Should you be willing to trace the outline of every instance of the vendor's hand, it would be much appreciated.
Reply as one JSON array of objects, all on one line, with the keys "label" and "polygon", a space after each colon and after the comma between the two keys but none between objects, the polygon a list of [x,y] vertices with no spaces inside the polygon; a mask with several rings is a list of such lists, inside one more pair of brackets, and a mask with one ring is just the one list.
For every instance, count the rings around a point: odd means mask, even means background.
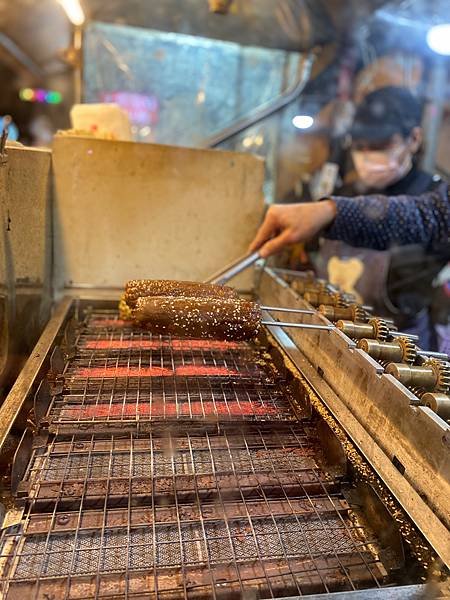
[{"label": "vendor's hand", "polygon": [[277,204],[270,206],[263,222],[255,238],[249,248],[250,252],[259,251],[261,257],[265,258],[282,250],[285,246],[298,242],[308,241],[324,228],[331,224],[335,217],[336,211],[335,203],[331,200],[321,201],[321,202],[290,204]]}]

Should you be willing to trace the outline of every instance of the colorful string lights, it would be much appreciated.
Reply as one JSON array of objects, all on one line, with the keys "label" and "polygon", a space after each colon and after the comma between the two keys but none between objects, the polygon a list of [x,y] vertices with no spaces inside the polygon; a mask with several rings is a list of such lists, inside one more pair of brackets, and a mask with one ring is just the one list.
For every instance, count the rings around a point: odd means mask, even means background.
[{"label": "colorful string lights", "polygon": [[19,92],[19,96],[22,101],[43,103],[50,104],[60,104],[62,101],[62,95],[60,92],[56,91],[40,89],[22,88]]}]

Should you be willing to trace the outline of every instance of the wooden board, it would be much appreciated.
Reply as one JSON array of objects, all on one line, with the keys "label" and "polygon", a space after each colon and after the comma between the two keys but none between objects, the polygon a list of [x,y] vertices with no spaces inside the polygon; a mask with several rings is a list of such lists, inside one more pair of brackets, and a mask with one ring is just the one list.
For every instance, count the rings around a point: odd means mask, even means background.
[{"label": "wooden board", "polygon": [[264,174],[264,162],[251,155],[218,151],[56,136],[53,154],[56,192],[54,221],[55,231],[55,272],[57,288],[69,286],[121,287],[126,279],[147,277],[201,280],[244,253],[256,230],[263,214],[262,186]]}]

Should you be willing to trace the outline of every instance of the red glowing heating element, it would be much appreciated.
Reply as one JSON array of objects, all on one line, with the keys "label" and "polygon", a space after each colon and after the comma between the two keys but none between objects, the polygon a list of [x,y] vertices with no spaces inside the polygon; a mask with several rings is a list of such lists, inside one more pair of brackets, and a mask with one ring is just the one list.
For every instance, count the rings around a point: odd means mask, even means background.
[{"label": "red glowing heating element", "polygon": [[103,327],[122,328],[130,326],[130,322],[119,319],[95,319],[90,322],[90,327]]},{"label": "red glowing heating element", "polygon": [[210,350],[225,351],[239,348],[243,346],[235,342],[214,340],[188,339],[185,340],[177,339],[170,341],[156,340],[105,340],[87,341],[84,345],[84,349],[101,350],[140,349],[149,349],[156,350],[164,348],[169,348],[175,350],[187,351],[192,350]]},{"label": "red glowing heating element", "polygon": [[110,377],[159,377],[182,376],[236,376],[241,374],[237,371],[225,367],[194,365],[183,365],[172,369],[161,367],[103,367],[79,368],[76,374],[80,377],[101,378]]},{"label": "red glowing heating element", "polygon": [[240,402],[234,401],[223,403],[217,403],[210,401],[197,401],[184,403],[168,402],[164,403],[161,401],[152,403],[108,404],[100,404],[86,407],[66,409],[63,412],[63,419],[77,420],[103,418],[119,418],[141,416],[163,417],[172,416],[201,416],[208,415],[249,416],[253,415],[260,416],[278,414],[274,406],[265,406],[245,400]]}]

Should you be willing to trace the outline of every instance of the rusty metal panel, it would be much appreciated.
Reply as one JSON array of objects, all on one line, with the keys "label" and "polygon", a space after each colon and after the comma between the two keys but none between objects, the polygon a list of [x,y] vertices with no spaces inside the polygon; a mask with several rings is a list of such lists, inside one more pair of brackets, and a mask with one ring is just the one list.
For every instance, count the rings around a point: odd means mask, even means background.
[{"label": "rusty metal panel", "polygon": [[0,244],[0,398],[2,394],[2,386],[7,389],[13,381],[24,361],[32,349],[50,315],[51,265],[51,234],[50,183],[51,155],[49,151],[15,147],[10,147],[7,151],[7,161],[0,165],[0,219],[1,223]]}]

